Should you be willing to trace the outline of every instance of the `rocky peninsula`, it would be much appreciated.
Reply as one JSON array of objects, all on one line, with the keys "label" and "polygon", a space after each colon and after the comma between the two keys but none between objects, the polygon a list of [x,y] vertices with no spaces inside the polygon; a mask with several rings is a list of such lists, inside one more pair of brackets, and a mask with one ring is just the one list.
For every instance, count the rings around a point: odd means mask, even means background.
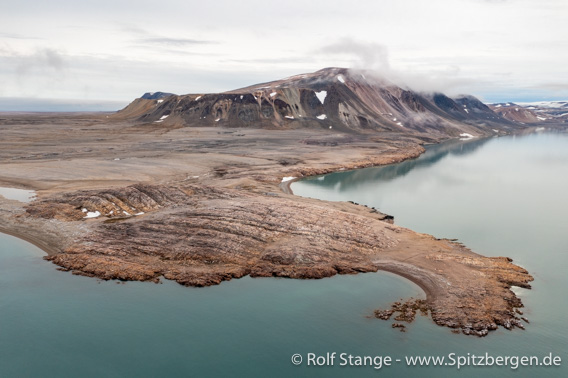
[{"label": "rocky peninsula", "polygon": [[[208,286],[245,276],[311,279],[384,270],[406,277],[424,289],[428,298],[419,304],[395,304],[392,310],[376,312],[378,318],[388,318],[398,310],[402,314],[396,320],[408,321],[417,310],[429,312],[435,323],[481,337],[500,326],[510,329],[523,327],[516,310],[524,305],[511,289],[512,285],[530,288],[531,275],[506,257],[484,257],[455,242],[415,232],[392,223],[392,217],[361,205],[345,202],[330,202],[298,197],[281,189],[283,178],[299,177],[370,166],[390,164],[417,157],[424,151],[425,139],[418,134],[383,130],[379,133],[362,133],[314,127],[266,128],[224,127],[208,125],[187,127],[182,121],[173,119],[167,122],[145,121],[115,114],[3,114],[0,118],[0,186],[36,189],[38,198],[29,204],[0,198],[0,230],[33,242],[49,253],[46,257],[62,270],[103,279],[147,281],[172,280],[187,286]],[[436,142],[449,138],[440,134],[428,141]],[[156,106],[160,99],[148,99]]]}]

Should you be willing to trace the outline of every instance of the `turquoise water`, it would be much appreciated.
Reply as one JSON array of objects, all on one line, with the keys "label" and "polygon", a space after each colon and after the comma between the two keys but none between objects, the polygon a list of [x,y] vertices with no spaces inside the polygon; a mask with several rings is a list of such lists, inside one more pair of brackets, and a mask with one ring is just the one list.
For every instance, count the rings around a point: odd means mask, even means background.
[{"label": "turquoise water", "polygon": [[[440,237],[457,238],[475,251],[484,255],[512,257],[516,263],[528,269],[535,278],[532,291],[518,289],[526,306],[525,313],[531,322],[526,331],[513,332],[503,337],[491,335],[482,341],[487,351],[495,354],[516,352],[525,355],[553,352],[566,360],[568,349],[568,325],[565,314],[568,310],[565,294],[568,284],[568,134],[539,133],[520,137],[495,138],[465,142],[454,141],[431,147],[420,158],[391,166],[336,173],[307,179],[292,184],[292,189],[296,195],[339,201],[349,200],[375,207],[383,212],[394,215],[397,224]],[[520,368],[515,376],[557,374],[568,376],[565,360],[560,370],[541,368],[534,370]],[[471,340],[463,340],[467,345]]]},{"label": "turquoise water", "polygon": [[[279,377],[302,376],[476,377],[480,375],[522,377],[567,375],[566,362],[568,328],[563,317],[568,309],[563,294],[568,285],[566,272],[568,244],[566,236],[568,140],[564,135],[537,135],[520,138],[504,138],[433,147],[419,159],[384,168],[353,171],[295,183],[291,187],[298,194],[366,203],[394,215],[396,223],[439,236],[456,237],[482,254],[510,256],[536,276],[533,291],[521,290],[530,324],[525,331],[497,330],[484,339],[451,334],[448,329],[436,326],[427,317],[418,317],[405,334],[391,328],[390,323],[367,317],[375,310],[401,298],[425,296],[415,284],[391,274],[382,272],[317,280],[259,279],[244,278],[208,288],[187,288],[168,281],[162,284],[105,282],[57,271],[55,266],[42,260],[43,252],[24,241],[0,233],[0,377],[147,377],[230,376]],[[563,359],[561,367],[519,367],[516,371],[508,367],[406,367],[402,361],[375,371],[372,367],[340,367],[338,357],[332,367],[306,366],[306,354],[345,353],[363,356],[390,356],[401,359],[414,355],[481,354],[530,356],[559,355]],[[297,352],[305,358],[301,366],[294,366],[289,359]]]}]

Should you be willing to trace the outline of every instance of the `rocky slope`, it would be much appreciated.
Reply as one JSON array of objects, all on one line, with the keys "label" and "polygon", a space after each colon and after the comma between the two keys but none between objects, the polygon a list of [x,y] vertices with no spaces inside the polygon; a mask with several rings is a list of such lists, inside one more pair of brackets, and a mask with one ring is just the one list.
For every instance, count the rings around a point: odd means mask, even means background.
[{"label": "rocky slope", "polygon": [[332,129],[342,132],[366,134],[380,132],[407,134],[433,139],[457,137],[464,133],[478,136],[510,131],[515,125],[494,112],[473,96],[464,96],[454,99],[440,93],[427,94],[414,92],[397,86],[368,72],[339,68],[327,68],[313,73],[298,75],[283,79],[217,94],[192,94],[166,97],[155,100],[142,98],[136,100],[115,116],[125,118],[135,118],[139,121],[151,123],[178,124],[189,126],[218,126],[248,128],[289,129],[297,128]]}]

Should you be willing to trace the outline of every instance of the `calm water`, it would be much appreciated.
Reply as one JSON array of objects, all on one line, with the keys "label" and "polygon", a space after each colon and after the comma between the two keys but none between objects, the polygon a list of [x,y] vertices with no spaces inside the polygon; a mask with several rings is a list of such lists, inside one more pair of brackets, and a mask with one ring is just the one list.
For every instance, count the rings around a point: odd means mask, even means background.
[{"label": "calm water", "polygon": [[30,202],[36,195],[35,191],[31,190],[20,189],[14,188],[4,187],[0,187],[0,195],[7,199],[13,200],[17,200],[23,202]]},{"label": "calm water", "polygon": [[[505,138],[435,147],[417,160],[390,167],[347,172],[292,184],[297,194],[365,203],[395,215],[396,223],[439,236],[458,237],[475,250],[488,255],[509,255],[535,275],[534,291],[522,291],[530,323],[526,332],[498,330],[484,339],[451,334],[448,329],[435,326],[428,318],[418,317],[405,334],[390,328],[390,323],[368,318],[374,308],[385,307],[401,297],[424,296],[418,286],[389,273],[344,276],[312,281],[243,278],[209,288],[186,288],[168,281],[163,284],[102,282],[57,271],[53,265],[42,260],[43,252],[21,240],[0,233],[0,377],[72,377],[257,376],[378,376],[475,377],[480,375],[525,377],[566,375],[568,328],[563,317],[568,309],[563,294],[568,284],[566,272],[568,243],[564,234],[568,225],[564,215],[568,212],[567,199],[568,138],[560,135],[537,135],[520,138]],[[311,367],[291,365],[290,358],[294,353],[308,354],[332,352],[399,358],[409,355],[485,354],[543,356],[551,352],[564,358],[561,368],[498,368],[406,367],[400,363],[377,371],[369,367]]]}]

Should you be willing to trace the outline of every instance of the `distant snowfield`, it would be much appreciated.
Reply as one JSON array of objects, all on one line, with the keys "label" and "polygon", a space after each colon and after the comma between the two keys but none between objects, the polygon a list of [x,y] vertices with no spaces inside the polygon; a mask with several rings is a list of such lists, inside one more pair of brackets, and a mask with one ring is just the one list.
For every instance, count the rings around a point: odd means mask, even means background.
[{"label": "distant snowfield", "polygon": [[540,101],[538,102],[519,102],[516,104],[523,106],[535,106],[549,108],[567,108],[568,110],[568,101]]}]

